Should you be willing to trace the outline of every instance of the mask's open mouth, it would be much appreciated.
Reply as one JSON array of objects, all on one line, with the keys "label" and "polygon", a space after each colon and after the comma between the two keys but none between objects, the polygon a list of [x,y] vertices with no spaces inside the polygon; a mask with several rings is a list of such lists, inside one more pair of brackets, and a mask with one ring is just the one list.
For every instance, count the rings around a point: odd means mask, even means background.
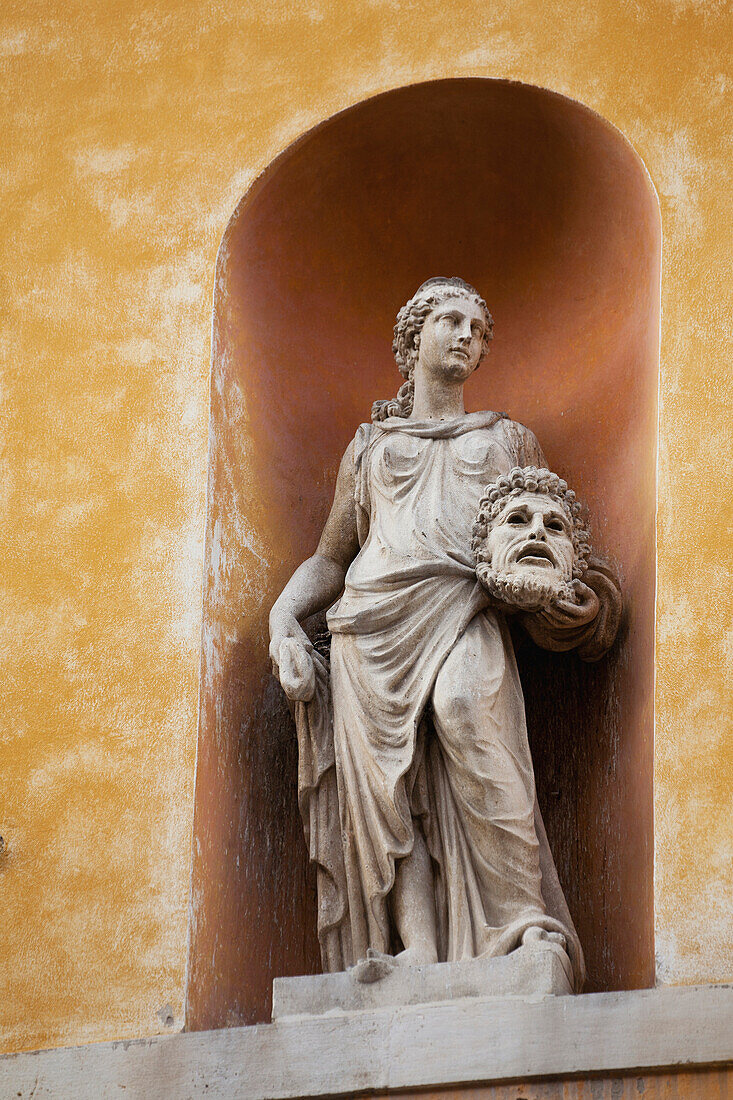
[{"label": "mask's open mouth", "polygon": [[522,548],[517,555],[516,562],[522,561],[526,564],[535,564],[544,566],[548,565],[555,567],[557,561],[547,545],[540,543],[529,543]]}]

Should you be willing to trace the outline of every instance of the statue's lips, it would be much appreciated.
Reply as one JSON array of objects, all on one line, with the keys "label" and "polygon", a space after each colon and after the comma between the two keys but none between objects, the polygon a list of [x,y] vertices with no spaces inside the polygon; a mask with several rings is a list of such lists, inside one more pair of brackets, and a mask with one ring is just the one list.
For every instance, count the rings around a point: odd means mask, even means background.
[{"label": "statue's lips", "polygon": [[518,553],[515,559],[516,562],[522,561],[529,564],[536,564],[544,566],[549,565],[554,568],[557,564],[554,556],[548,546],[540,543],[532,543],[524,546]]}]

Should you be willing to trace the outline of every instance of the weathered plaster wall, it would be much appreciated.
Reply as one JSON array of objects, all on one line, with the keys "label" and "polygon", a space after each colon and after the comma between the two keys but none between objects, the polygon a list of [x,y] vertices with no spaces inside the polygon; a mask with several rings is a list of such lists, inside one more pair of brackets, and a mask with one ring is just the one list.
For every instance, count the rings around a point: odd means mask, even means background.
[{"label": "weathered plaster wall", "polygon": [[460,0],[449,6],[422,0],[346,0],[225,4],[217,0],[5,0],[0,13],[2,284],[3,658],[1,858],[0,1046],[7,1050],[155,1033],[182,1023],[198,667],[211,287],[217,243],[236,202],[255,176],[288,142],[328,115],[377,91],[433,77],[482,75],[514,78],[550,87],[586,103],[627,133],[648,166],[660,195],[665,233],[662,346],[656,783],[657,839],[656,898],[660,979],[669,982],[731,979],[729,788],[733,763],[728,736],[733,645],[729,561],[730,278],[726,256],[732,218],[726,170],[730,151],[729,7],[721,0],[558,0]]}]

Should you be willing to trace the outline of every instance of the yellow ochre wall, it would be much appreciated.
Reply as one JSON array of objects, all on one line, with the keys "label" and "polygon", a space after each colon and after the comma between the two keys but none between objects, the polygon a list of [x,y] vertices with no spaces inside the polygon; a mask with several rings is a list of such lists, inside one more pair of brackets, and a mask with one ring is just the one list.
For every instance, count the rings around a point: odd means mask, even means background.
[{"label": "yellow ochre wall", "polygon": [[0,1050],[15,1050],[159,1033],[182,1027],[197,705],[212,283],[218,241],[239,197],[273,157],[304,130],[364,97],[411,82],[450,76],[506,77],[546,86],[589,105],[624,131],[644,159],[659,193],[665,233],[661,377],[656,802],[656,902],[659,981],[675,983],[731,980],[730,745],[726,740],[733,633],[729,571],[731,288],[726,252],[731,232],[729,103],[733,81],[724,69],[732,27],[723,0],[455,0],[252,0],[239,4],[217,0],[5,0],[0,11],[2,365],[3,635],[0,834]]}]

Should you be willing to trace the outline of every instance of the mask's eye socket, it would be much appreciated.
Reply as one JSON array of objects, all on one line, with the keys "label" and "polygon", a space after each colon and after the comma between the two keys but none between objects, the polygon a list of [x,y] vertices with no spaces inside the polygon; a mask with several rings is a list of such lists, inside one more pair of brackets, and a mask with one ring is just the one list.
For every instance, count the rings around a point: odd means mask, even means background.
[{"label": "mask's eye socket", "polygon": [[558,533],[564,533],[565,528],[562,522],[558,519],[552,519],[547,521],[545,525],[548,530]]},{"label": "mask's eye socket", "polygon": [[522,511],[516,511],[509,514],[506,519],[506,523],[515,526],[525,525],[527,521],[526,514]]}]

